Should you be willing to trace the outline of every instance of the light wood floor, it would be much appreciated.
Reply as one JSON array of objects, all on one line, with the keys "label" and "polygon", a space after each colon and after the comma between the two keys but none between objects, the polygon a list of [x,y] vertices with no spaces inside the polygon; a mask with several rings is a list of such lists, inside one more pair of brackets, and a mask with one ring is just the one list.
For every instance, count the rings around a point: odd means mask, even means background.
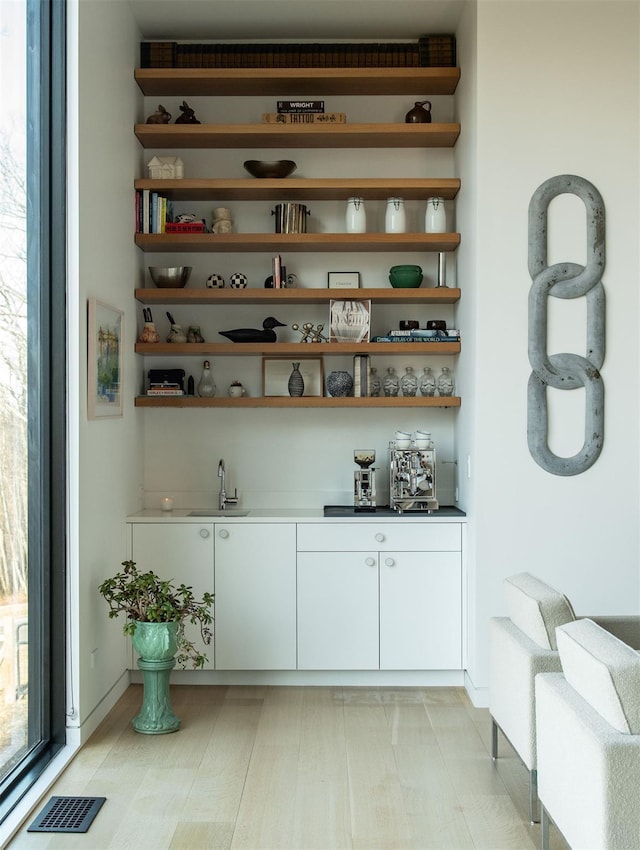
[{"label": "light wood floor", "polygon": [[[26,833],[26,826],[14,839],[9,848],[72,848],[132,850],[354,850],[536,850],[540,845],[540,827],[529,825],[527,771],[501,738],[501,756],[494,765],[489,755],[490,723],[487,710],[473,708],[462,688],[225,687],[172,687],[173,709],[183,722],[180,732],[156,737],[135,733],[129,724],[140,703],[141,687],[132,685],[43,801],[54,795],[104,796],[108,799],[86,835]],[[566,850],[566,845],[552,826],[552,848]]]}]

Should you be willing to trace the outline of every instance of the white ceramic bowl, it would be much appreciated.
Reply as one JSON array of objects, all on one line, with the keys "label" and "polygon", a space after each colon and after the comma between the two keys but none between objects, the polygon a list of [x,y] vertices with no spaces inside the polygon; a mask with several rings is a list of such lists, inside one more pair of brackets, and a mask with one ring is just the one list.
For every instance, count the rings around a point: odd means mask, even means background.
[{"label": "white ceramic bowl", "polygon": [[396,439],[395,443],[396,449],[406,449],[410,448],[411,444],[411,439]]},{"label": "white ceramic bowl", "polygon": [[424,450],[429,448],[429,440],[420,439],[416,439],[415,444],[416,448]]}]

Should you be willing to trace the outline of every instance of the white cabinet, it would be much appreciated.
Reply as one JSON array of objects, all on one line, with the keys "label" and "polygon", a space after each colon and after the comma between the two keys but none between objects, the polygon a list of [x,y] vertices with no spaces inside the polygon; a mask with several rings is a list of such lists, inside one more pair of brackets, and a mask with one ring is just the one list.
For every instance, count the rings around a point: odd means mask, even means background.
[{"label": "white cabinet", "polygon": [[216,580],[215,666],[217,670],[294,670],[296,666],[296,536],[294,523],[217,523],[215,533]]},{"label": "white cabinet", "polygon": [[[159,523],[132,524],[132,558],[141,570],[151,570],[161,576],[192,587],[197,599],[201,599],[204,592],[214,593],[214,527],[212,523],[194,524]],[[206,646],[201,640],[199,627],[187,624],[184,632],[208,658],[203,669],[214,669],[214,642]]]},{"label": "white cabinet", "polygon": [[456,670],[462,667],[462,637],[461,528],[459,524],[407,524],[397,520],[391,523],[300,524],[298,530],[298,668],[309,669]]},{"label": "white cabinet", "polygon": [[378,552],[369,552],[298,552],[298,669],[361,670],[379,669],[378,635],[379,630],[378,613]]}]

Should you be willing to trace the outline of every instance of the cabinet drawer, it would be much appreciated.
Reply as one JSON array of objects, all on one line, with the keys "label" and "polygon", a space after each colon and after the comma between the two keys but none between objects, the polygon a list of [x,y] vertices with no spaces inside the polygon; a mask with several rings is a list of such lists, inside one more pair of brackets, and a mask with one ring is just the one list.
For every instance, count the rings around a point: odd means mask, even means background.
[{"label": "cabinet drawer", "polygon": [[402,551],[461,551],[461,526],[457,523],[404,523],[399,520],[394,522],[366,523],[354,523],[298,524],[297,551],[349,551],[372,550],[385,551],[389,550]]}]

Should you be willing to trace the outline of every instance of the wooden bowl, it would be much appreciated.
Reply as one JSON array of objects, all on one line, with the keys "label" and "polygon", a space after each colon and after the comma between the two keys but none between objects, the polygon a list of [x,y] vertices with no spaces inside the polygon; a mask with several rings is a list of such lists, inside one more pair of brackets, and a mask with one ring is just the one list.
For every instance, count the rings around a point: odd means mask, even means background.
[{"label": "wooden bowl", "polygon": [[251,160],[244,161],[244,167],[253,177],[260,178],[285,178],[295,171],[297,166],[295,162],[290,160],[269,161]]}]

